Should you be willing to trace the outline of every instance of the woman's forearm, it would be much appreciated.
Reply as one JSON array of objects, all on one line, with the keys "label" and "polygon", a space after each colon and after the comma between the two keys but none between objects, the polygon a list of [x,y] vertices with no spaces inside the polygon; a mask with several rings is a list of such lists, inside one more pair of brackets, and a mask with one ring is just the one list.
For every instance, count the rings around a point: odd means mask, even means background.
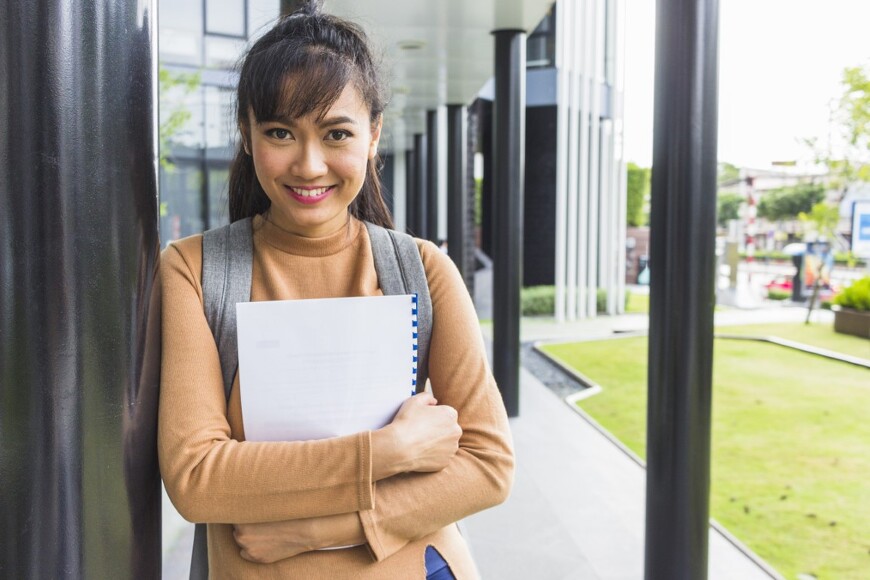
[{"label": "woman's forearm", "polygon": [[366,542],[358,513],[339,514],[339,515],[256,524],[241,524],[234,526],[233,535],[243,558],[256,563],[271,563],[314,550],[359,545]]}]

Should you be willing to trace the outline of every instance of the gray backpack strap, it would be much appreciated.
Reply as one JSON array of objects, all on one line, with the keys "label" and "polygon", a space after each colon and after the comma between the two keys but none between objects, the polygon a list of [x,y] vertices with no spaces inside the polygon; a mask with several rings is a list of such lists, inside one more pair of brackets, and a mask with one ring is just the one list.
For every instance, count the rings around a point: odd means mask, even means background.
[{"label": "gray backpack strap", "polygon": [[375,268],[381,289],[385,295],[417,294],[418,353],[416,386],[417,392],[423,392],[428,376],[428,359],[433,317],[431,298],[429,293],[428,282],[416,241],[411,236],[365,222],[371,242]]},{"label": "gray backpack strap", "polygon": [[202,288],[205,313],[217,345],[221,362],[225,393],[228,400],[238,365],[236,321],[236,303],[250,301],[253,254],[253,245],[250,217],[225,226],[208,231],[203,234]]},{"label": "gray backpack strap", "polygon": [[[250,217],[203,233],[202,281],[204,310],[219,352],[225,396],[229,398],[238,363],[236,321],[236,303],[250,301],[253,257],[253,243]],[[205,524],[197,523],[195,529],[190,575],[190,580],[208,580],[209,575],[207,539],[207,528]]]},{"label": "gray backpack strap", "polygon": [[206,524],[199,523],[195,525],[195,529],[189,580],[208,580],[209,576],[208,554],[207,547],[207,528]]}]

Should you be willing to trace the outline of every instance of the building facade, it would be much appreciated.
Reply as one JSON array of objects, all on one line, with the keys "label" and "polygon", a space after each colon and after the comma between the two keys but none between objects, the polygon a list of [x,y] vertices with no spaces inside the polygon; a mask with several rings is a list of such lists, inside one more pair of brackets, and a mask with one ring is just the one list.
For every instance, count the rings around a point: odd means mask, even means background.
[{"label": "building facade", "polygon": [[[621,150],[622,79],[620,22],[623,0],[565,0],[552,4],[526,39],[526,106],[524,202],[523,285],[556,285],[556,318],[569,320],[595,315],[598,288],[608,291],[608,313],[621,312],[624,301],[625,171]],[[233,67],[249,40],[281,13],[280,0],[182,0],[161,3],[160,19],[161,105],[163,161],[160,173],[160,224],[163,243],[227,223],[227,169],[234,153],[233,99],[235,82]],[[439,51],[453,50],[445,39],[422,36],[416,44],[404,20],[368,22],[364,15],[359,19],[377,42],[382,40],[391,75],[396,77],[382,141],[383,179],[397,226],[436,241],[446,239],[447,188],[446,109],[451,102],[469,104],[470,168],[477,150],[483,158],[482,219],[480,246],[491,254],[492,179],[490,175],[493,83],[476,71],[477,100],[467,65],[443,88],[428,96],[417,87],[427,85],[421,74],[436,78],[455,60],[450,54],[442,68],[425,69]],[[469,180],[468,223],[472,228],[475,190],[473,178]],[[471,27],[475,37],[486,40],[487,30]],[[344,2],[333,2],[324,9],[345,10]],[[484,52],[488,45],[470,42],[474,52]],[[464,271],[469,287],[474,278]]]},{"label": "building facade", "polygon": [[248,42],[279,16],[280,0],[174,0],[159,2],[159,59],[161,82],[160,111],[161,140],[160,197],[160,231],[163,244],[228,222],[227,203],[227,184],[229,165],[234,152],[237,131],[233,124],[236,78],[233,69]]}]

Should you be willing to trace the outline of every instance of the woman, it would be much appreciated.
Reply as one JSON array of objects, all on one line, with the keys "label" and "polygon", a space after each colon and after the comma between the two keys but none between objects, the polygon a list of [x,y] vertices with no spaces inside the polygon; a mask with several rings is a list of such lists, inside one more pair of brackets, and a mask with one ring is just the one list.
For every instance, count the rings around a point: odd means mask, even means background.
[{"label": "woman", "polygon": [[[162,257],[164,339],[159,434],[160,469],[169,495],[179,512],[190,521],[208,523],[209,568],[212,578],[475,578],[477,573],[455,521],[505,500],[513,478],[513,456],[505,411],[487,363],[473,306],[456,268],[433,243],[417,240],[434,308],[428,370],[432,392],[409,397],[390,425],[374,431],[319,441],[245,442],[237,375],[227,402],[216,346],[202,309],[202,236],[194,236],[171,244]],[[252,217],[253,248],[252,301],[380,295],[370,242],[362,219],[391,228],[389,213],[381,197],[376,160],[386,96],[363,32],[352,24],[307,8],[281,20],[249,50],[240,71],[237,118],[242,140],[230,173],[230,221]]]}]

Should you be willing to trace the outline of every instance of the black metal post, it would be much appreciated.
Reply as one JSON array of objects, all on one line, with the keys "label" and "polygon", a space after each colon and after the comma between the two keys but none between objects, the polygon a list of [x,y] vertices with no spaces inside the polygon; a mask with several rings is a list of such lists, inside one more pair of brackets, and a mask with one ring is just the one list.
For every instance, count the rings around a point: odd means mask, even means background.
[{"label": "black metal post", "polygon": [[647,497],[645,577],[649,580],[703,580],[707,578],[708,558],[713,318],[715,302],[715,258],[718,56],[718,0],[671,0],[658,3],[651,220],[648,443],[647,448]]},{"label": "black metal post", "polygon": [[408,232],[416,234],[416,229],[415,222],[417,214],[416,204],[418,203],[418,197],[416,189],[416,159],[417,157],[415,149],[410,149],[405,152],[406,162],[406,204],[405,208],[406,230]]},{"label": "black metal post", "polygon": [[422,134],[414,134],[414,149],[415,153],[414,172],[415,184],[413,194],[416,198],[414,202],[415,212],[413,223],[413,232],[416,237],[428,239],[427,219],[428,201],[429,192],[428,189],[428,149],[426,135]]},{"label": "black metal post", "polygon": [[156,455],[156,419],[159,370],[159,290],[155,284],[159,249],[156,158],[156,1],[140,0],[6,0],[0,9],[0,223],[0,534],[0,578],[161,578],[161,491]]},{"label": "black metal post", "polygon": [[439,207],[439,194],[438,145],[440,137],[438,129],[438,110],[430,110],[426,112],[427,142],[427,196],[426,225],[427,236],[429,240],[438,243]]},{"label": "black metal post", "polygon": [[464,280],[468,279],[469,270],[467,245],[470,235],[468,224],[467,139],[467,108],[463,105],[447,105],[447,134],[448,218],[447,229],[448,253],[458,268]]},{"label": "black metal post", "polygon": [[520,292],[522,277],[523,221],[523,194],[525,151],[525,102],[526,36],[524,30],[494,30],[495,42],[495,99],[493,107],[493,152],[494,174],[493,201],[493,371],[509,415],[513,417],[519,415],[520,323]]}]

